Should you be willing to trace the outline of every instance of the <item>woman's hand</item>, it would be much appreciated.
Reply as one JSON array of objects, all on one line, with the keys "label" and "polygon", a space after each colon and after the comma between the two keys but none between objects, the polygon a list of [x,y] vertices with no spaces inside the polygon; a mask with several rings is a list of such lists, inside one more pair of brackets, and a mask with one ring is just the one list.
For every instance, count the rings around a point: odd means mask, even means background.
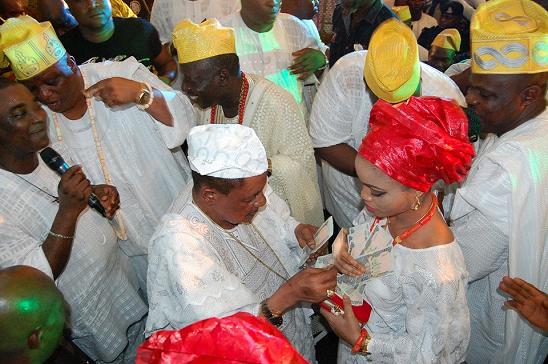
[{"label": "woman's hand", "polygon": [[340,315],[336,315],[328,311],[322,307],[320,312],[328,322],[330,326],[337,335],[352,347],[360,336],[361,328],[359,322],[355,316],[352,307],[351,301],[349,297],[345,295],[343,298],[344,304],[344,314]]},{"label": "woman's hand", "polygon": [[335,240],[332,248],[333,252],[335,266],[340,273],[345,274],[351,276],[358,276],[362,275],[366,273],[366,269],[352,257],[348,251],[347,235],[348,233],[346,229],[342,228]]}]

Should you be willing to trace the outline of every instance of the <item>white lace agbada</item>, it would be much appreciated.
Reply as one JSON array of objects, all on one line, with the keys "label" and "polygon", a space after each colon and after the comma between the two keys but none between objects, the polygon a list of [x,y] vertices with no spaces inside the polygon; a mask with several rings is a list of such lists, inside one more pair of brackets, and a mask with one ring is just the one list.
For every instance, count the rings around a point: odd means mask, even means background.
[{"label": "white lace agbada", "polygon": [[[364,80],[363,71],[367,51],[357,51],[340,58],[324,79],[316,95],[310,119],[309,131],[314,148],[326,147],[344,143],[357,150],[368,129],[369,114],[374,102],[372,94],[366,88]],[[325,207],[333,216],[339,226],[346,227],[351,226],[352,219],[358,215],[363,206],[361,199],[359,195],[361,188],[358,180],[337,170],[322,160],[322,170],[324,201]],[[436,96],[454,99],[461,105],[466,105],[464,97],[454,82],[442,73],[427,65],[421,63],[421,96]]]},{"label": "white lace agbada", "polygon": [[[372,313],[365,327],[372,338],[367,349],[372,354],[367,358],[374,363],[430,363],[457,364],[463,363],[470,336],[470,320],[466,297],[466,287],[468,276],[463,256],[459,246],[456,242],[424,249],[411,249],[397,244],[393,250],[395,264],[394,272],[367,282],[365,297],[372,307]],[[351,354],[349,345],[339,343],[338,364],[364,363],[368,360],[363,356]],[[373,223],[374,219],[362,211],[353,224],[358,225],[366,222]]]},{"label": "white lace agbada", "polygon": [[548,338],[533,328],[514,311],[502,309],[506,297],[497,292],[498,284],[503,276],[519,277],[531,283],[544,292],[548,291],[548,146],[545,139],[548,134],[548,110],[538,116],[501,136],[489,135],[484,142],[462,187],[457,191],[451,215],[452,228],[462,249],[470,274],[470,282],[468,294],[472,320],[472,336],[467,361],[471,363],[542,363],[548,352]]},{"label": "white lace agbada", "polygon": [[[192,124],[193,109],[189,100],[179,92],[174,91],[132,58],[121,62],[107,62],[79,66],[85,81],[87,88],[101,80],[112,77],[122,77],[149,83],[152,87],[161,90],[174,120],[174,127],[167,127],[133,105],[111,108],[96,99],[92,100],[99,137],[106,159],[106,166],[112,177],[113,184],[117,187],[121,199],[120,210],[124,218],[128,234],[128,241],[121,242],[122,249],[130,256],[144,255],[147,251],[148,242],[156,226],[179,192],[190,180],[190,169],[187,161],[177,142],[185,139]],[[80,120],[69,120],[61,114],[55,114],[60,124],[61,137],[68,149],[63,156],[72,164],[81,164],[87,177],[94,184],[105,183],[94,141],[88,110]],[[51,139],[56,140],[59,136],[53,123],[51,121],[49,133]],[[52,120],[52,111],[45,108]]]},{"label": "white lace agbada", "polygon": [[[288,204],[291,210],[291,215],[298,221],[318,226],[323,223],[323,212],[317,179],[315,158],[311,142],[301,112],[292,97],[283,89],[271,82],[259,76],[246,74],[249,84],[249,90],[243,124],[254,129],[267,152],[267,156],[272,162],[272,175],[269,179],[269,183],[277,194]],[[199,125],[210,124],[211,108],[205,110],[197,110]],[[221,107],[217,113],[222,117],[222,124],[238,123],[238,116],[231,118],[225,118]]]},{"label": "white lace agbada", "polygon": [[[149,335],[160,329],[178,329],[200,320],[211,317],[225,317],[241,310],[258,315],[260,302],[269,297],[285,282],[262,265],[224,230],[210,220],[192,201],[190,186],[179,195],[172,209],[172,213],[166,215],[152,239],[149,248],[148,294],[150,306],[145,335]],[[268,202],[252,221],[255,228],[248,224],[242,224],[229,231],[241,240],[243,244],[273,270],[287,278],[295,274],[298,268],[299,247],[295,237],[294,230],[298,223],[290,216],[288,207],[267,185],[264,192]],[[314,351],[308,315],[311,311],[298,307],[284,314],[284,322],[280,329],[304,357],[312,361]]]},{"label": "white lace agbada", "polygon": [[288,69],[293,63],[294,58],[292,53],[305,48],[319,49],[315,39],[299,19],[291,15],[283,13],[278,14],[271,30],[263,33],[258,33],[247,27],[238,11],[219,20],[225,26],[234,28],[235,32],[237,56],[239,56],[241,69],[247,73],[260,75],[272,81],[288,91],[302,107],[305,112],[302,92],[303,84],[296,75],[292,75]]},{"label": "white lace agbada", "polygon": [[[94,360],[111,361],[118,357],[128,343],[126,332],[131,325],[140,321],[147,314],[147,308],[133,284],[136,278],[128,267],[119,249],[116,235],[107,220],[88,207],[79,217],[70,257],[64,270],[55,282],[70,307],[70,319],[67,323],[71,329],[71,336],[81,349]],[[52,202],[52,198],[10,172],[0,169],[0,269],[15,265],[27,265],[37,268],[53,278],[52,272],[42,247],[59,207],[58,203]],[[37,168],[32,173],[20,176],[54,196],[58,196],[57,188],[60,178],[40,160]],[[61,146],[53,144],[54,149],[63,150]]]},{"label": "white lace agbada", "polygon": [[235,12],[240,9],[240,0],[155,0],[152,7],[150,21],[158,31],[162,43],[167,43],[172,41],[172,32],[176,24],[182,20],[187,18],[196,23],[200,23],[207,18],[216,18],[218,19]]}]

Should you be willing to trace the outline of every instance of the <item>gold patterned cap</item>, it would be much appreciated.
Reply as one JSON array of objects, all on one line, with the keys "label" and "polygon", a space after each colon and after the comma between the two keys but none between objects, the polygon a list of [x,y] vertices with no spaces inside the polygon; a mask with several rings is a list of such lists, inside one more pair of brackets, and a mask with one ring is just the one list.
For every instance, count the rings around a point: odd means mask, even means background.
[{"label": "gold patterned cap", "polygon": [[397,15],[399,19],[403,22],[407,21],[411,19],[411,15],[409,6],[405,5],[403,6],[396,6],[392,7],[392,11]]},{"label": "gold patterned cap", "polygon": [[548,71],[548,12],[531,0],[492,0],[480,6],[472,18],[471,27],[472,72],[480,74],[516,74],[539,73]]},{"label": "gold patterned cap", "polygon": [[445,29],[437,35],[432,43],[432,46],[436,46],[441,48],[448,49],[458,52],[460,51],[461,41],[461,36],[458,30],[454,28]]},{"label": "gold patterned cap", "polygon": [[415,93],[419,86],[420,80],[420,66],[417,41],[411,29],[397,19],[392,18],[383,22],[375,31],[371,38],[364,68],[364,75],[367,85],[377,97],[391,103],[398,103],[406,100]]},{"label": "gold patterned cap", "polygon": [[33,77],[44,71],[57,62],[66,54],[66,51],[57,37],[51,23],[47,22],[40,23],[29,16],[23,16],[16,18],[9,18],[4,24],[0,25],[0,67],[3,68],[10,66],[18,80],[25,80]]},{"label": "gold patterned cap", "polygon": [[177,24],[174,29],[172,34],[174,47],[177,49],[178,58],[180,64],[188,63],[225,54],[236,54],[234,30],[231,28],[222,27],[220,23],[215,19],[208,19],[198,25],[187,18]]}]

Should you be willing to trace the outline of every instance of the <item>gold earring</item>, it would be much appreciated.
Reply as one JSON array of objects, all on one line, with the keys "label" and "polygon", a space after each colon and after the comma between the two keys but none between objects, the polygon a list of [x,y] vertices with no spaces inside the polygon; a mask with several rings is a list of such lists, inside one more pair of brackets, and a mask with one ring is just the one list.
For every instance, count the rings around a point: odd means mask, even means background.
[{"label": "gold earring", "polygon": [[422,195],[416,194],[415,199],[416,199],[415,203],[411,208],[411,210],[417,211],[420,207],[421,205],[421,201],[419,197],[420,196]]}]

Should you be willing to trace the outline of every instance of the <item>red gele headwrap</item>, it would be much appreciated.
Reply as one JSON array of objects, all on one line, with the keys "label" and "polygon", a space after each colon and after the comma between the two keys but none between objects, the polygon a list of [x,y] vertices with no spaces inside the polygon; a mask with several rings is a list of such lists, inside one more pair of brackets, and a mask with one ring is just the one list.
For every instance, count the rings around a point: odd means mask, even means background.
[{"label": "red gele headwrap", "polygon": [[225,318],[212,318],[203,320],[176,331],[169,330],[157,332],[147,339],[139,348],[137,354],[136,364],[205,364],[214,363],[293,364],[307,364],[306,360],[297,352],[280,331],[264,319],[247,313],[239,313]]},{"label": "red gele headwrap", "polygon": [[374,104],[370,114],[369,131],[363,140],[358,153],[392,178],[406,186],[423,192],[428,191],[436,181],[441,180],[448,184],[462,181],[470,168],[472,159],[475,154],[473,147],[468,140],[468,120],[464,112],[456,102],[435,97],[412,97],[407,101],[396,106],[381,100]]}]

